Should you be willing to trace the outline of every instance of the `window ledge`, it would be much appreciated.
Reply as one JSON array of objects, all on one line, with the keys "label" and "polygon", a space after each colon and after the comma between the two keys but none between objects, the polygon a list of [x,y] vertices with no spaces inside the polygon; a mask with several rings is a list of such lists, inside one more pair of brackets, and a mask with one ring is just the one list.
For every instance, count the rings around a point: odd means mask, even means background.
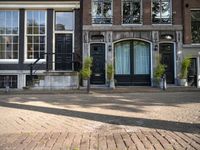
[{"label": "window ledge", "polygon": [[18,64],[19,60],[17,59],[11,59],[13,60],[9,59],[0,59],[0,64]]},{"label": "window ledge", "polygon": [[120,25],[125,26],[142,26],[143,24],[142,23],[134,24],[123,24],[123,23]]}]

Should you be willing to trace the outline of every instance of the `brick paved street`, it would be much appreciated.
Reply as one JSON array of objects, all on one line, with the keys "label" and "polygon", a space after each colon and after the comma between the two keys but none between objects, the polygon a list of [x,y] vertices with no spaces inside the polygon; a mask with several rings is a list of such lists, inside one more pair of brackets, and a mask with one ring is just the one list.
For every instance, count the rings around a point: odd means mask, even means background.
[{"label": "brick paved street", "polygon": [[172,93],[152,93],[100,94],[96,93],[90,94],[46,95],[0,95],[0,149],[16,149],[20,150],[24,149],[28,150],[35,149],[52,149],[56,150],[59,149],[86,150],[93,149],[106,150],[153,149],[161,150],[164,149],[192,149],[200,150],[200,93],[196,92]]}]

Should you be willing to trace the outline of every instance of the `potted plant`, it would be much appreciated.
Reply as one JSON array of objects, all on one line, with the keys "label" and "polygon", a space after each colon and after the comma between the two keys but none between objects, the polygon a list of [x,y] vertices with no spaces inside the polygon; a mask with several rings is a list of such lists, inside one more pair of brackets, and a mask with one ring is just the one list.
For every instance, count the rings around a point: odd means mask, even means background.
[{"label": "potted plant", "polygon": [[108,87],[114,89],[115,88],[114,75],[114,69],[112,64],[107,64],[107,77],[108,83]]},{"label": "potted plant", "polygon": [[189,57],[185,57],[182,61],[181,66],[181,70],[179,78],[179,80],[178,84],[181,86],[188,86],[187,78],[188,76],[188,69],[191,63],[191,61]]},{"label": "potted plant", "polygon": [[83,79],[83,86],[86,86],[87,84],[87,90],[89,93],[90,87],[90,78],[92,73],[91,68],[93,60],[91,57],[86,57],[84,60],[83,64],[83,68],[82,68],[81,72],[80,72]]},{"label": "potted plant", "polygon": [[166,68],[165,70],[166,66],[166,65],[160,63],[160,59],[158,57],[157,65],[154,71],[154,77],[153,86],[163,88],[163,86],[164,84],[167,85],[165,84],[167,83],[163,83],[162,76],[163,78]]}]

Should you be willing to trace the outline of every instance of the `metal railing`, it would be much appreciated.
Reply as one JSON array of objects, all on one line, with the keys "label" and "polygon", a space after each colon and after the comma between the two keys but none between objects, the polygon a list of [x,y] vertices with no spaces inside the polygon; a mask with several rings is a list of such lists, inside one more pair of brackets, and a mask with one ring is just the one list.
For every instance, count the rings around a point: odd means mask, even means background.
[{"label": "metal railing", "polygon": [[92,23],[95,24],[112,24],[113,22],[113,17],[92,17]]},{"label": "metal railing", "polygon": [[[46,54],[46,62],[44,64],[46,63],[46,71],[50,71],[48,70],[52,69],[53,63],[55,63],[55,67],[57,67],[57,70],[67,70],[76,71],[80,71],[82,62],[81,60],[81,56],[76,53],[44,53],[45,56]],[[34,63],[32,63],[28,65],[30,68],[30,84],[34,83],[33,82],[33,77],[35,74],[38,69],[39,71],[40,65],[37,65],[41,58],[37,58]],[[53,57],[54,55],[56,61],[52,61]],[[52,59],[49,59],[50,58]]]}]

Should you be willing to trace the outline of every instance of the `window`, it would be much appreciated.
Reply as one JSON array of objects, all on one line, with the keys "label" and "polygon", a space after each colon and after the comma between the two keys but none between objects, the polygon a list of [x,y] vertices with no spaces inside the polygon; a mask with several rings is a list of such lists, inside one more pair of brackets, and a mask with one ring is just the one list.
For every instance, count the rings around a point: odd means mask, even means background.
[{"label": "window", "polygon": [[18,84],[17,79],[17,75],[0,75],[0,88],[7,88],[5,87],[13,88],[17,88],[17,82]]},{"label": "window", "polygon": [[116,44],[115,49],[115,74],[124,75],[129,75],[130,73],[130,42],[128,41],[124,41],[126,42],[121,42]]},{"label": "window", "polygon": [[150,47],[149,43],[141,41],[134,40],[132,41],[126,41],[120,42],[115,45],[115,74],[120,75],[128,75],[132,74],[137,75],[149,75],[150,73]]},{"label": "window", "polygon": [[0,11],[0,59],[18,59],[19,39],[18,41],[19,35],[19,15],[18,11]]},{"label": "window", "polygon": [[134,41],[133,46],[134,44],[134,74],[149,74],[150,72],[150,55],[149,50],[150,48],[148,43],[138,41]]},{"label": "window", "polygon": [[93,0],[92,3],[92,23],[95,24],[112,24],[112,0]]},{"label": "window", "polygon": [[46,15],[46,11],[27,11],[26,21],[26,32],[27,50],[27,59],[38,59],[36,58],[44,59],[44,54],[46,50]]},{"label": "window", "polygon": [[199,43],[200,45],[200,10],[195,10],[191,11],[192,16],[191,17],[191,23],[192,37],[192,43]]},{"label": "window", "polygon": [[62,31],[73,30],[73,12],[56,12],[56,31]]},{"label": "window", "polygon": [[140,24],[141,22],[141,0],[125,0],[121,3],[123,3],[123,24]]},{"label": "window", "polygon": [[152,5],[152,22],[155,24],[171,24],[172,22],[171,7],[171,0],[153,0]]}]

